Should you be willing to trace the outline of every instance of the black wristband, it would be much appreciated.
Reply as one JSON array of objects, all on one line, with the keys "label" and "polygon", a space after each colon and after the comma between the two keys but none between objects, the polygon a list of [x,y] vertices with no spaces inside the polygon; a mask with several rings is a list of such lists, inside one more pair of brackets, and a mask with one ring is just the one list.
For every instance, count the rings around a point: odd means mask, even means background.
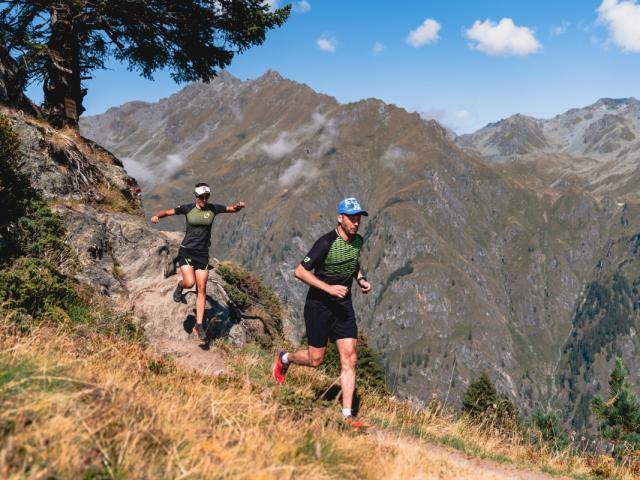
[{"label": "black wristband", "polygon": [[365,281],[368,279],[364,276],[362,276],[356,279],[357,283],[361,286],[361,283],[360,282],[364,280]]}]

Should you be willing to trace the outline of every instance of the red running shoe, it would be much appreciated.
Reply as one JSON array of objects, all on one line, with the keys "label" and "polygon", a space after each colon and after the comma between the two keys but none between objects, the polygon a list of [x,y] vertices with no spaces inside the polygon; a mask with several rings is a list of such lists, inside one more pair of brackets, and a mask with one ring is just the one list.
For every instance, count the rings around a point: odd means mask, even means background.
[{"label": "red running shoe", "polygon": [[344,419],[345,423],[353,429],[361,429],[367,428],[371,426],[368,422],[365,421],[352,416],[346,416],[348,417],[344,417]]},{"label": "red running shoe", "polygon": [[288,362],[287,364],[283,363],[282,358],[285,352],[283,351],[279,351],[277,356],[273,368],[273,377],[278,384],[283,384],[285,380],[285,376],[289,366]]}]

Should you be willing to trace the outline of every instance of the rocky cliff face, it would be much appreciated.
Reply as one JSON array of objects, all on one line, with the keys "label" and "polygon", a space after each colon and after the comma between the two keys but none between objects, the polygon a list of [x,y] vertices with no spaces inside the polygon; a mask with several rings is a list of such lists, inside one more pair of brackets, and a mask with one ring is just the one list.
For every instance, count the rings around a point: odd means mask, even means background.
[{"label": "rocky cliff face", "polygon": [[[366,241],[362,262],[375,286],[370,296],[355,295],[361,324],[384,360],[389,380],[403,396],[420,401],[428,400],[434,390],[451,401],[458,399],[471,378],[487,369],[501,388],[526,410],[542,404],[565,405],[570,400],[557,381],[567,362],[567,342],[576,330],[576,313],[588,285],[613,239],[627,234],[615,231],[623,208],[610,199],[597,195],[573,178],[554,186],[553,173],[501,164],[494,167],[474,153],[455,144],[440,125],[374,99],[345,105],[271,72],[255,80],[242,82],[226,74],[209,85],[195,84],[156,104],[131,103],[82,121],[83,134],[119,154],[128,170],[140,172],[147,213],[192,200],[190,192],[197,181],[208,181],[213,187],[213,201],[224,203],[242,199],[248,204],[241,217],[221,217],[214,227],[213,254],[235,259],[268,278],[299,316],[306,289],[290,273],[319,235],[334,227],[336,202],[344,196],[357,194],[371,214],[361,229]],[[505,138],[493,137],[496,150],[512,154],[556,147],[557,139],[547,137],[544,123],[521,117],[514,119]],[[519,128],[526,128],[526,139],[518,138]]]},{"label": "rocky cliff face", "polygon": [[[132,313],[144,329],[150,344],[163,353],[172,354],[180,365],[207,373],[215,373],[225,368],[222,359],[204,349],[191,333],[194,324],[195,291],[186,292],[184,304],[172,301],[172,293],[178,281],[175,259],[181,236],[173,232],[162,232],[150,226],[142,213],[135,180],[126,174],[119,161],[109,152],[71,131],[53,130],[44,122],[5,106],[0,113],[10,118],[21,143],[21,171],[28,174],[33,187],[48,200],[53,208],[63,218],[66,234],[65,242],[70,246],[79,265],[73,274],[82,284],[111,299],[115,308]],[[259,318],[245,318],[230,300],[224,290],[225,281],[212,270],[207,287],[206,317],[210,325],[208,332],[210,338],[226,338],[240,344],[267,334]]]}]

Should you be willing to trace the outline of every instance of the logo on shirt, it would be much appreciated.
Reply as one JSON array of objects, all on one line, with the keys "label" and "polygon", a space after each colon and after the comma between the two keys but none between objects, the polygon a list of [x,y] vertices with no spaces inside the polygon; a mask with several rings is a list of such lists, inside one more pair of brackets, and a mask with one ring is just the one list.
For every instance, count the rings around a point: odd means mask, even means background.
[{"label": "logo on shirt", "polygon": [[209,218],[211,214],[209,212],[205,212],[204,214],[204,218]]},{"label": "logo on shirt", "polygon": [[304,258],[303,262],[306,263],[307,263],[311,260],[310,257],[309,258],[308,256]]}]

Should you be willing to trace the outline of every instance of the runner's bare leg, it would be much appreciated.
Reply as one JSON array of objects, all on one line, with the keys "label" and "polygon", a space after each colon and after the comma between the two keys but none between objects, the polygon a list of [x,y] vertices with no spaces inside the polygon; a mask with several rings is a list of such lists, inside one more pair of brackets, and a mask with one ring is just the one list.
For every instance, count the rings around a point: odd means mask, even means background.
[{"label": "runner's bare leg", "polygon": [[203,324],[206,295],[206,286],[209,274],[209,271],[205,269],[205,270],[195,270],[195,276],[197,287],[196,310],[196,322],[199,324]]},{"label": "runner's bare leg", "polygon": [[182,275],[182,279],[178,282],[181,288],[186,289],[192,288],[195,283],[195,279],[194,268],[188,265],[184,265],[179,267]]},{"label": "runner's bare leg", "polygon": [[326,347],[319,348],[310,346],[308,348],[299,350],[288,354],[288,359],[289,363],[316,368],[321,364],[324,358]]},{"label": "runner's bare leg", "polygon": [[351,409],[355,389],[356,369],[356,364],[357,358],[356,349],[357,339],[352,338],[336,339],[336,345],[340,356],[341,372],[340,380],[342,392],[342,400],[343,408],[347,409]]}]

